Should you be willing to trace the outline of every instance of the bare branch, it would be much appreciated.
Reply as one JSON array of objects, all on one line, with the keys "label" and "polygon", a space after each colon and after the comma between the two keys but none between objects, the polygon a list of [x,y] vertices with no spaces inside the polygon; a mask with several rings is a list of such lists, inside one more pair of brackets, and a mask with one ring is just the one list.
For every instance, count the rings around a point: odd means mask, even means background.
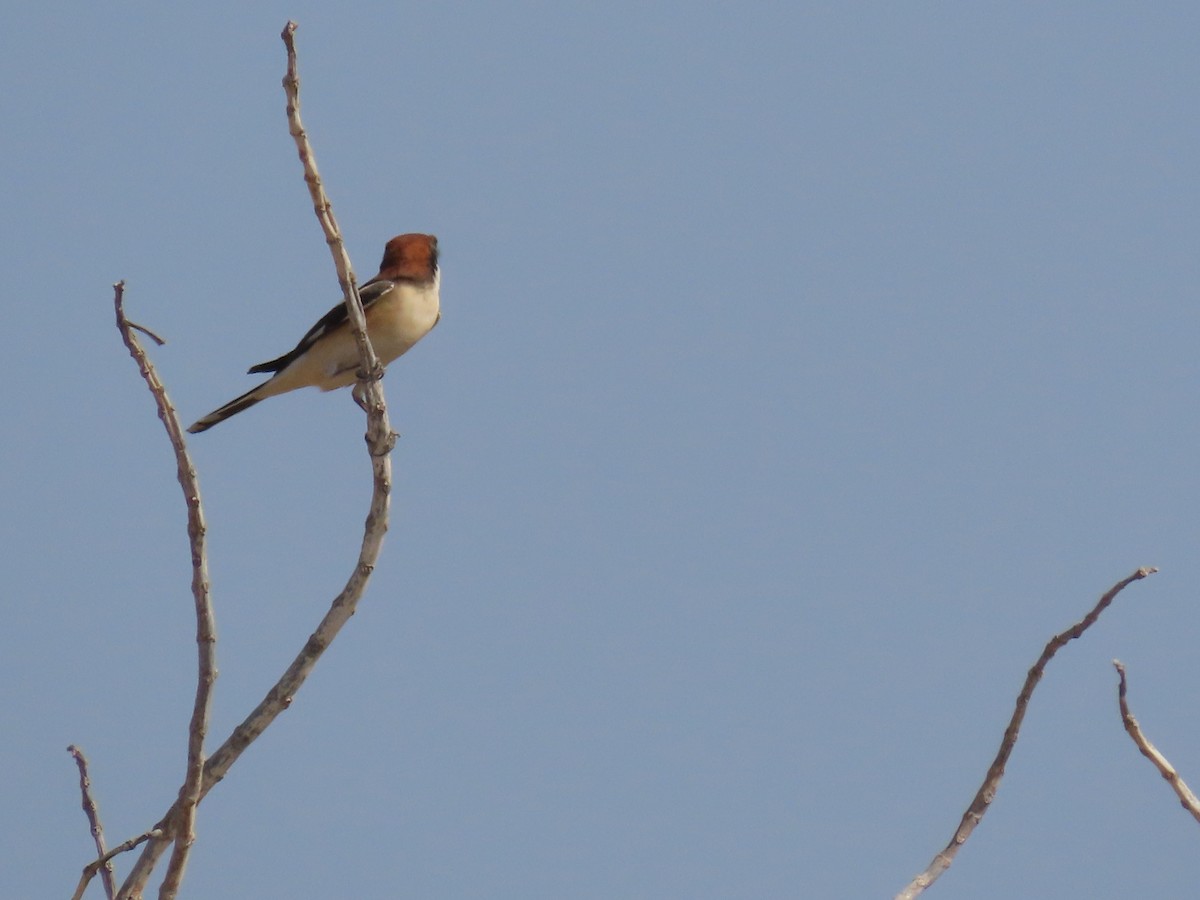
[{"label": "bare branch", "polygon": [[980,821],[995,796],[1003,776],[1007,762],[1015,746],[1021,725],[1034,689],[1042,677],[1047,664],[1066,643],[1079,637],[1096,622],[1101,614],[1125,587],[1156,572],[1155,567],[1143,567],[1113,586],[1081,621],[1051,639],[1046,645],[1040,657],[1028,673],[998,752],[979,790],[963,816],[953,837],[946,847],[936,855],[927,868],[896,896],[896,900],[910,900],[920,894],[949,868],[960,847],[964,844]]},{"label": "bare branch", "polygon": [[[289,21],[281,33],[287,52],[287,68],[283,83],[287,100],[287,113],[289,132],[294,139],[316,215],[329,246],[362,362],[356,394],[368,417],[367,440],[374,458],[384,458],[396,440],[388,424],[385,401],[380,380],[384,372],[367,336],[365,315],[358,292],[356,279],[329,198],[325,193],[315,158],[300,116],[299,80],[294,38],[297,27],[295,22]],[[376,484],[385,475],[390,485],[390,463],[385,473],[380,465],[375,467]]]},{"label": "bare branch", "polygon": [[[148,358],[124,312],[124,281],[114,285],[117,325],[123,340],[154,397],[160,419],[163,423],[175,454],[178,480],[185,496],[192,564],[192,587],[197,627],[198,664],[197,685],[192,714],[189,725],[185,777],[179,792],[175,815],[159,824],[160,836],[150,838],[152,845],[174,840],[174,851],[159,894],[161,900],[169,900],[175,896],[182,879],[190,849],[195,840],[194,827],[196,807],[202,795],[204,763],[203,747],[208,728],[213,684],[217,676],[215,654],[216,634],[206,556],[206,528],[196,470],[188,454],[178,416],[152,363]],[[122,896],[129,894],[123,885]]]},{"label": "bare branch", "polygon": [[[98,855],[103,858],[106,853],[106,844],[97,805],[91,792],[91,785],[87,759],[80,748],[75,745],[71,745],[66,749],[75,759],[79,771],[83,810],[87,817]],[[102,867],[102,880],[107,900],[113,900],[116,890],[114,867],[107,861]],[[84,888],[92,876],[90,874],[83,883]],[[93,876],[97,869],[92,869]]]},{"label": "bare branch", "polygon": [[1113,664],[1119,675],[1119,705],[1124,726],[1126,731],[1144,756],[1149,759],[1179,798],[1184,809],[1200,823],[1200,802],[1167,759],[1149,741],[1142,732],[1140,726],[1130,710],[1127,701],[1126,669],[1122,663],[1114,659]]},{"label": "bare branch", "polygon": [[160,837],[162,833],[160,829],[155,828],[136,837],[128,840],[119,845],[84,867],[81,878],[71,900],[81,900],[88,884],[100,868],[111,868],[110,861],[116,856],[132,849],[152,838]]},{"label": "bare branch", "polygon": [[127,323],[129,327],[146,335],[159,346],[164,346],[167,341],[151,330],[139,324],[129,321]]},{"label": "bare branch", "polygon": [[[367,439],[373,474],[373,490],[358,561],[346,584],[290,666],[253,711],[205,762],[198,801],[220,782],[238,757],[289,705],[319,659],[355,611],[375,567],[388,526],[391,484],[390,452],[394,442],[380,379],[383,371],[367,337],[365,319],[354,275],[328,198],[324,193],[313,153],[299,116],[299,85],[294,44],[295,23],[289,21],[281,36],[288,51],[287,73],[284,79],[289,129],[296,143],[315,211],[329,244],[360,353],[362,366],[355,392],[368,416]],[[117,900],[126,900],[139,895],[166,846],[163,840],[150,840],[122,887]],[[157,825],[167,834],[177,833],[176,819],[181,813],[182,795]]]}]

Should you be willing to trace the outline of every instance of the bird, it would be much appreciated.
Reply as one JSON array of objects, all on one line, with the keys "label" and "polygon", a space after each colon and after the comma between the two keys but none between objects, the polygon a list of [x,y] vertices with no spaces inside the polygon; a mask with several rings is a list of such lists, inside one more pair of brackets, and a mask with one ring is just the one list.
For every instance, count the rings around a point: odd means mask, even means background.
[{"label": "bird", "polygon": [[[438,244],[435,235],[412,233],[395,236],[387,242],[378,274],[362,285],[358,291],[365,311],[368,335],[381,364],[386,366],[406,352],[431,330],[440,319]],[[344,302],[338,303],[302,337],[291,351],[275,359],[250,367],[248,374],[273,373],[271,378],[198,420],[187,429],[189,433],[198,434],[269,397],[312,385],[325,392],[354,384],[361,361]]]}]

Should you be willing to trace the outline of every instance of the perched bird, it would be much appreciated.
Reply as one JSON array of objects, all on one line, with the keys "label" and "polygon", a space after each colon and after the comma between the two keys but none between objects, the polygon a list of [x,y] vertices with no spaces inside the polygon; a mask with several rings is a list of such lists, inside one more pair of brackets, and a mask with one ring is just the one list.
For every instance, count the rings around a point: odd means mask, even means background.
[{"label": "perched bird", "polygon": [[[378,274],[360,287],[359,294],[364,307],[369,338],[381,364],[385,366],[406,352],[436,325],[440,317],[438,248],[436,236],[416,233],[397,236],[387,242]],[[249,373],[275,373],[268,380],[210,413],[188,428],[189,433],[199,433],[269,397],[312,385],[326,391],[354,384],[361,361],[344,302],[339,302],[304,335],[295,348],[279,358],[250,367]]]}]

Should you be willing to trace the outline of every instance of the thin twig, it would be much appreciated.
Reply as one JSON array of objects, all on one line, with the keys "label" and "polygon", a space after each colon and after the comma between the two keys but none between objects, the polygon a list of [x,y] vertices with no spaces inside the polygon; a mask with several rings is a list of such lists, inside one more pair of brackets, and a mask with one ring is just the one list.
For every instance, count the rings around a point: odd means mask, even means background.
[{"label": "thin twig", "polygon": [[[357,283],[331,203],[325,192],[313,152],[300,116],[299,78],[294,38],[298,25],[290,20],[280,34],[287,50],[287,69],[282,82],[287,100],[286,109],[290,133],[295,143],[316,215],[329,246],[360,355],[361,367],[355,390],[368,417],[367,441],[374,458],[385,460],[396,439],[390,429],[381,381],[383,370],[368,338],[365,315],[358,292]],[[374,466],[377,490],[381,481],[390,487],[390,464]]]},{"label": "thin twig", "polygon": [[1126,669],[1122,663],[1114,659],[1113,664],[1119,675],[1119,705],[1124,728],[1144,756],[1149,759],[1179,798],[1184,809],[1200,823],[1200,802],[1165,756],[1144,736],[1139,725],[1130,710],[1127,701]]},{"label": "thin twig", "polygon": [[161,837],[162,831],[156,828],[128,840],[119,845],[84,867],[82,875],[75,892],[72,896],[72,900],[81,900],[88,884],[100,868],[111,868],[110,861],[116,856],[132,849],[152,838]]},{"label": "thin twig", "polygon": [[167,341],[151,330],[141,325],[130,321],[126,321],[129,327],[146,335],[159,346],[164,346]]},{"label": "thin twig", "polygon": [[[83,810],[89,822],[91,832],[98,855],[103,858],[106,853],[106,843],[97,805],[91,791],[91,784],[87,760],[80,748],[72,744],[66,749],[75,759],[79,771]],[[114,869],[110,862],[105,862],[102,871],[102,880],[107,900],[113,900],[116,888]]]},{"label": "thin twig", "polygon": [[[390,451],[396,437],[391,430],[380,378],[382,370],[367,337],[364,315],[354,275],[329,200],[325,194],[299,113],[299,90],[294,43],[295,23],[289,21],[281,35],[287,50],[287,71],[283,83],[287,99],[289,130],[295,140],[317,216],[331,250],[349,314],[350,324],[359,346],[362,366],[357,387],[364,396],[368,423],[366,436],[373,473],[373,490],[359,556],[348,581],[290,666],[257,706],[205,763],[199,800],[220,782],[245,749],[286,709],[322,655],[355,611],[376,564],[388,526],[391,484]],[[127,900],[142,890],[165,847],[162,840],[149,842],[122,887],[118,900]],[[180,804],[177,800],[159,823],[166,831],[179,813]]]},{"label": "thin twig", "polygon": [[[151,391],[175,455],[177,466],[177,477],[185,497],[192,566],[192,589],[197,627],[196,638],[198,652],[196,693],[188,733],[186,770],[173,817],[158,826],[163,833],[151,843],[175,842],[172,856],[159,891],[160,900],[171,900],[177,893],[195,837],[194,828],[196,808],[203,791],[204,743],[208,728],[213,686],[217,676],[215,654],[216,634],[206,556],[206,531],[197,473],[187,451],[179,418],[152,363],[148,358],[124,312],[124,281],[114,285],[117,324],[123,340]],[[129,896],[124,885],[121,896]]]},{"label": "thin twig", "polygon": [[1125,587],[1158,571],[1155,567],[1143,567],[1113,586],[1083,619],[1065,631],[1053,637],[1046,645],[1040,657],[1028,673],[998,752],[980,788],[963,816],[953,837],[946,847],[934,857],[929,866],[896,896],[896,900],[910,900],[920,894],[949,868],[959,849],[981,820],[995,796],[1003,776],[1007,762],[1014,748],[1025,713],[1034,689],[1042,677],[1047,664],[1066,643],[1079,637],[1094,624],[1102,613]]}]

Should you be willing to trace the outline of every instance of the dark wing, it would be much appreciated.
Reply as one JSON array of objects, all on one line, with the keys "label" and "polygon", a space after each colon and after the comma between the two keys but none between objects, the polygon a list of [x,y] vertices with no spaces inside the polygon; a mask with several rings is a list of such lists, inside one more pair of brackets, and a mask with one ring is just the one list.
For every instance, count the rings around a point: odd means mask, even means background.
[{"label": "dark wing", "polygon": [[[348,313],[344,302],[339,302],[312,327],[292,350],[280,357],[251,367],[247,372],[250,374],[279,372],[300,357],[322,337],[334,331],[348,322]],[[382,296],[394,287],[394,282],[386,280],[373,280],[359,288],[359,295],[365,309],[369,308]]]}]

